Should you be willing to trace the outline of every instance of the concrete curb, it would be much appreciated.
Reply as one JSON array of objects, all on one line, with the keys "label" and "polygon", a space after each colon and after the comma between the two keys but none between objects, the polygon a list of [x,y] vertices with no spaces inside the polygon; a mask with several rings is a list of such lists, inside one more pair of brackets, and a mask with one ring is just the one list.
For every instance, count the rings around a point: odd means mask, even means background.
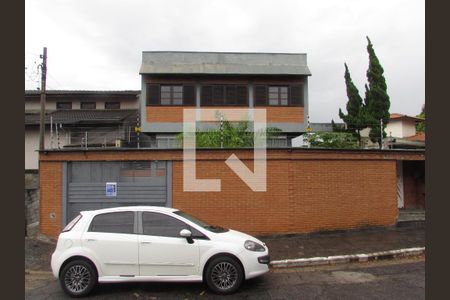
[{"label": "concrete curb", "polygon": [[425,247],[417,247],[413,248],[409,248],[394,250],[376,252],[365,254],[342,255],[334,256],[323,257],[303,258],[280,260],[271,261],[270,266],[274,268],[284,268],[291,267],[308,266],[329,265],[346,263],[355,262],[363,262],[376,260],[381,259],[391,259],[397,257],[403,257],[420,255],[425,253]]},{"label": "concrete curb", "polygon": [[25,275],[51,275],[54,274],[50,271],[45,271],[29,270],[25,270]]}]

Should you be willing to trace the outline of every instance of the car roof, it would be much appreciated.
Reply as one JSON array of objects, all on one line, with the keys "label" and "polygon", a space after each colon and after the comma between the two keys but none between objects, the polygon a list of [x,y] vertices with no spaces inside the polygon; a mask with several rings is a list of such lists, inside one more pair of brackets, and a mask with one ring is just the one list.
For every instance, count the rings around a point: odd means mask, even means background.
[{"label": "car roof", "polygon": [[106,208],[102,209],[85,211],[81,211],[82,214],[95,214],[112,212],[129,211],[144,211],[165,212],[171,212],[178,211],[178,209],[166,207],[156,206],[124,206],[120,207]]}]

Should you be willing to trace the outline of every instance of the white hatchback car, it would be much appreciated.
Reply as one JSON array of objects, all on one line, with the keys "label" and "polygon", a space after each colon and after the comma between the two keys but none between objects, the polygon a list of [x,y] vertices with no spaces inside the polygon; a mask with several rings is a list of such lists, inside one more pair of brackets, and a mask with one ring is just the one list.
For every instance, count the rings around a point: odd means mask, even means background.
[{"label": "white hatchback car", "polygon": [[268,266],[270,259],[266,245],[252,236],[236,231],[209,225],[177,209],[148,206],[129,206],[82,212],[65,227],[59,237],[55,251],[52,255],[51,265],[54,276],[59,279],[62,289],[70,296],[84,296],[91,292],[97,283],[115,282],[158,281],[185,282],[189,281],[198,282],[204,281],[213,292],[221,294],[229,294],[235,292],[245,280],[261,275],[269,271]]}]

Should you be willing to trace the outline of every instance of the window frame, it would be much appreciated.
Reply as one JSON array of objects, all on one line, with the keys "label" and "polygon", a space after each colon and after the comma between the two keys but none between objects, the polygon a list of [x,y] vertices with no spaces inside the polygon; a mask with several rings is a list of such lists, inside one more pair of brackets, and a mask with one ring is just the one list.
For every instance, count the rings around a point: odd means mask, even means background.
[{"label": "window frame", "polygon": [[[254,102],[254,106],[257,107],[305,107],[305,95],[304,91],[305,85],[302,83],[285,83],[287,84],[279,83],[255,83],[253,87]],[[270,89],[275,87],[279,90],[277,90],[278,95],[277,100],[277,104],[270,104]],[[287,104],[281,104],[281,87],[287,87]],[[300,88],[301,95],[298,95],[292,90],[296,88]],[[299,96],[299,99],[294,99],[294,95]],[[258,90],[262,88],[264,88],[264,91]],[[259,92],[259,97],[256,96]]]},{"label": "window frame", "polygon": [[[183,106],[184,102],[184,85],[182,84],[160,84],[159,87],[159,105],[164,106]],[[165,99],[165,100],[169,100],[169,104],[164,104],[162,103],[163,99],[162,95],[163,93],[163,88],[165,88],[166,87],[170,88],[169,89],[169,99]],[[178,100],[182,100],[180,104],[174,104],[174,99],[175,101],[174,94],[176,93],[181,94],[181,97],[176,99]],[[175,89],[177,87],[181,87],[181,92],[178,92],[174,91],[174,87]]]},{"label": "window frame", "polygon": [[[267,106],[290,106],[290,86],[288,85],[268,85],[267,88]],[[276,88],[277,90],[277,99],[276,97],[277,104],[270,104],[271,99],[270,96],[271,93],[270,90]],[[281,103],[282,97],[281,99],[282,91],[281,93],[282,88],[286,88],[286,104],[281,104]]]},{"label": "window frame", "polygon": [[[124,211],[118,211],[106,212],[97,214],[92,217],[86,230],[86,232],[96,233],[105,234],[137,234],[138,232],[137,227],[138,229],[138,221],[137,212],[135,211],[128,210]],[[94,231],[92,231],[92,226],[94,221],[96,217],[103,215],[110,214],[116,214],[118,213],[132,213],[133,217],[133,228],[131,233],[115,232]]]},{"label": "window frame", "polygon": [[[232,83],[216,84],[211,84],[208,83],[200,85],[200,107],[211,106],[215,107],[220,106],[236,106],[249,107],[249,88],[247,84]],[[245,87],[245,101],[241,102],[238,101],[238,87]],[[203,100],[207,97],[204,97],[204,88],[210,89],[211,99]],[[217,102],[218,98],[215,97],[216,91],[221,89],[222,93],[221,98],[221,103]],[[228,99],[229,93],[232,89],[234,98]],[[204,102],[207,101],[207,103]]]},{"label": "window frame", "polygon": [[[121,102],[119,101],[108,101],[104,102],[104,109],[113,110],[117,110],[121,109]],[[108,108],[107,105],[111,105],[112,104],[118,104],[118,108]]]},{"label": "window frame", "polygon": [[[57,101],[56,104],[56,109],[59,110],[71,110],[73,107],[73,103],[70,101]],[[70,108],[63,108],[59,107],[59,105],[63,105],[66,104],[70,105]]]},{"label": "window frame", "polygon": [[137,216],[138,220],[138,224],[137,229],[138,234],[150,237],[167,238],[178,238],[185,239],[185,238],[178,235],[179,236],[170,236],[154,235],[146,234],[144,233],[143,218],[144,213],[150,213],[162,215],[166,217],[174,219],[184,224],[185,224],[186,228],[187,229],[194,233],[193,230],[194,230],[202,235],[203,236],[198,236],[192,235],[192,239],[198,239],[209,240],[209,237],[207,236],[202,232],[201,231],[182,220],[174,216],[162,212],[150,211],[139,211]]},{"label": "window frame", "polygon": [[[94,101],[83,101],[81,102],[80,103],[80,109],[83,110],[95,110],[96,108],[96,104],[98,104]],[[83,104],[92,105],[93,103],[93,108],[83,108]]]}]

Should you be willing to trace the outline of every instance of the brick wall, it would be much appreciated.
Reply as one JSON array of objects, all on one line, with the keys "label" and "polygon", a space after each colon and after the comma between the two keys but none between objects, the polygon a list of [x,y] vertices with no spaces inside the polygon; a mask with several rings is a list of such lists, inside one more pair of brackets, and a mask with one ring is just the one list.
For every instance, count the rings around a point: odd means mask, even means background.
[{"label": "brick wall", "polygon": [[214,162],[197,162],[197,178],[222,178],[222,192],[212,192],[206,193],[182,191],[182,162],[174,162],[173,167],[173,206],[195,215],[209,222],[253,234],[293,233],[355,228],[360,227],[394,225],[397,216],[396,199],[396,170],[394,161],[333,161],[321,160],[299,161],[279,160],[281,161],[268,161],[267,192],[263,193],[252,192],[224,163]]},{"label": "brick wall", "polygon": [[62,162],[46,162],[40,164],[40,229],[41,233],[55,237],[61,232],[61,225],[62,189]]},{"label": "brick wall", "polygon": [[[266,114],[267,122],[282,123],[304,123],[304,107],[274,107],[276,106],[269,107],[262,107],[258,106],[254,108],[266,108]],[[196,107],[171,106],[146,106],[146,120],[151,123],[158,122],[183,122],[183,109],[186,108],[192,109]],[[233,108],[244,109],[249,107],[201,107],[204,108],[211,108],[219,110],[222,109],[228,109]]]},{"label": "brick wall", "polygon": [[[267,116],[267,122],[292,123],[304,123],[304,107],[280,107],[282,106],[277,107],[265,107]],[[256,107],[259,108],[261,107]]]},{"label": "brick wall", "polygon": [[[56,237],[61,230],[62,172],[62,161],[99,160],[117,161],[122,160],[173,160],[173,187],[172,194],[173,206],[186,211],[215,224],[240,230],[253,234],[292,233],[355,228],[363,226],[394,225],[397,215],[396,178],[396,159],[424,160],[424,153],[393,151],[327,151],[305,150],[268,150],[267,175],[268,192],[252,192],[247,186],[224,162],[232,152],[228,150],[207,151],[197,151],[197,178],[221,178],[222,192],[213,192],[203,193],[182,191],[182,150],[100,151],[60,151],[41,153],[40,158],[41,177],[41,232]],[[253,151],[243,150],[232,151],[251,168]],[[53,211],[56,215],[55,220],[49,217]]]}]

